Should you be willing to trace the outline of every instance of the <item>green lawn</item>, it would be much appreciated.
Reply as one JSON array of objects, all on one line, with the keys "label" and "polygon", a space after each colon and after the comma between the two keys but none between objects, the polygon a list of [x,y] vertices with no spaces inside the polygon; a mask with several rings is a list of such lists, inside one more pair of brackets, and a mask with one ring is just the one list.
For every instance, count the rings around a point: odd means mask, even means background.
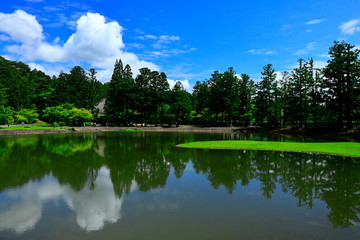
[{"label": "green lawn", "polygon": [[222,149],[235,149],[258,150],[288,151],[291,152],[308,152],[315,153],[332,154],[350,156],[360,157],[360,143],[356,142],[336,142],[314,143],[287,142],[259,141],[237,141],[214,141],[194,142],[177,145],[180,147],[195,148]]},{"label": "green lawn", "polygon": [[[31,129],[54,129],[54,127],[50,126],[48,125],[50,124],[31,124],[27,125],[20,125],[8,127],[7,126],[1,127],[0,126],[0,130],[14,130]],[[72,127],[64,126],[62,127],[56,127],[56,129],[69,129]]]},{"label": "green lawn", "polygon": [[133,132],[142,131],[138,129],[122,129],[120,130],[113,130],[115,131],[128,132]]}]

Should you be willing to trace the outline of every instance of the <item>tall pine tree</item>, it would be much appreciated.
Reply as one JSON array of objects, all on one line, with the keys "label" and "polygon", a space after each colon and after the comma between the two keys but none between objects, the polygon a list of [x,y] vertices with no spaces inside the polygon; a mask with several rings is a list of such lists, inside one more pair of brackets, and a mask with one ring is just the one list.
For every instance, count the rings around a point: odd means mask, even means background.
[{"label": "tall pine tree", "polygon": [[329,54],[332,59],[328,60],[328,64],[324,70],[325,82],[330,94],[334,97],[335,105],[337,112],[337,119],[338,127],[341,128],[345,126],[349,129],[353,127],[353,122],[354,106],[356,102],[356,92],[359,87],[359,75],[360,69],[359,58],[360,50],[353,45],[343,42],[335,41],[333,46],[329,50]]}]

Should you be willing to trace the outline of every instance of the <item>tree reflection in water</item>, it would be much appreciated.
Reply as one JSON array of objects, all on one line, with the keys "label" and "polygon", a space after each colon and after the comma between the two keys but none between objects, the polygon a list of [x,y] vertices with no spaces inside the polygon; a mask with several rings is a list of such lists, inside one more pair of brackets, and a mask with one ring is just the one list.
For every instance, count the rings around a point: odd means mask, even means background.
[{"label": "tree reflection in water", "polygon": [[[260,138],[258,136],[234,134],[222,135],[211,135],[187,133],[150,133],[138,132],[134,133],[108,133],[42,136],[10,137],[0,138],[0,192],[9,193],[24,201],[16,202],[0,209],[0,228],[11,228],[15,223],[3,220],[9,212],[27,205],[31,206],[23,214],[29,213],[30,218],[18,215],[24,222],[12,228],[18,232],[32,228],[41,216],[41,189],[49,188],[49,182],[43,180],[52,175],[58,183],[51,182],[53,191],[45,199],[51,199],[61,196],[77,214],[77,223],[86,230],[98,230],[107,222],[117,221],[120,217],[120,212],[123,196],[136,188],[140,191],[145,192],[164,187],[172,171],[176,178],[181,178],[190,160],[196,173],[205,175],[214,189],[224,186],[229,194],[233,193],[237,187],[246,186],[253,180],[260,182],[262,195],[266,198],[272,198],[277,186],[281,186],[281,191],[291,193],[298,201],[298,206],[312,208],[317,200],[324,201],[329,211],[328,217],[334,227],[346,228],[359,222],[360,202],[359,194],[360,188],[360,161],[354,158],[300,153],[290,153],[263,151],[239,151],[180,149],[174,146],[179,143],[197,140],[228,139],[243,139]],[[100,220],[89,219],[95,210]],[[103,205],[94,206],[102,202],[111,207],[107,208]],[[24,195],[24,192],[34,192],[30,195]],[[101,195],[107,199],[93,197]],[[269,139],[261,135],[260,139]],[[85,208],[84,201],[88,204]]]}]

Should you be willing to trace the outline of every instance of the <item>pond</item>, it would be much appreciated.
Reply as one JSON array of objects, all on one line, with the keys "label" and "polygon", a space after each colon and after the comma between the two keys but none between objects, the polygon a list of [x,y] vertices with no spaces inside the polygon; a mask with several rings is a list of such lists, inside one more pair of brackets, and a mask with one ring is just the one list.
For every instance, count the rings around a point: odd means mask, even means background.
[{"label": "pond", "polygon": [[154,239],[345,239],[360,239],[360,159],[337,156],[261,151],[184,149],[175,146],[180,143],[203,140],[238,139],[296,141],[323,141],[324,139],[301,139],[288,136],[235,133],[231,134],[144,132],[113,132],[103,133],[23,136],[0,136],[0,239]]}]

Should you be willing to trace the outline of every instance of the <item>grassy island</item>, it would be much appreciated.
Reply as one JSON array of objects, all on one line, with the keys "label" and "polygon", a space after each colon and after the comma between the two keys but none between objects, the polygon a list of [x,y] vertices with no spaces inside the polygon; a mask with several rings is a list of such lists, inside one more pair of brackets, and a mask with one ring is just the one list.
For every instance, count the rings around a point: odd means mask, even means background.
[{"label": "grassy island", "polygon": [[356,157],[360,157],[360,143],[356,142],[330,142],[318,143],[286,142],[260,141],[245,141],[240,140],[236,141],[212,141],[194,142],[177,145],[180,147],[195,148],[220,149],[227,149],[260,150],[282,151],[293,152],[303,152],[316,153],[338,155],[351,156]]}]

